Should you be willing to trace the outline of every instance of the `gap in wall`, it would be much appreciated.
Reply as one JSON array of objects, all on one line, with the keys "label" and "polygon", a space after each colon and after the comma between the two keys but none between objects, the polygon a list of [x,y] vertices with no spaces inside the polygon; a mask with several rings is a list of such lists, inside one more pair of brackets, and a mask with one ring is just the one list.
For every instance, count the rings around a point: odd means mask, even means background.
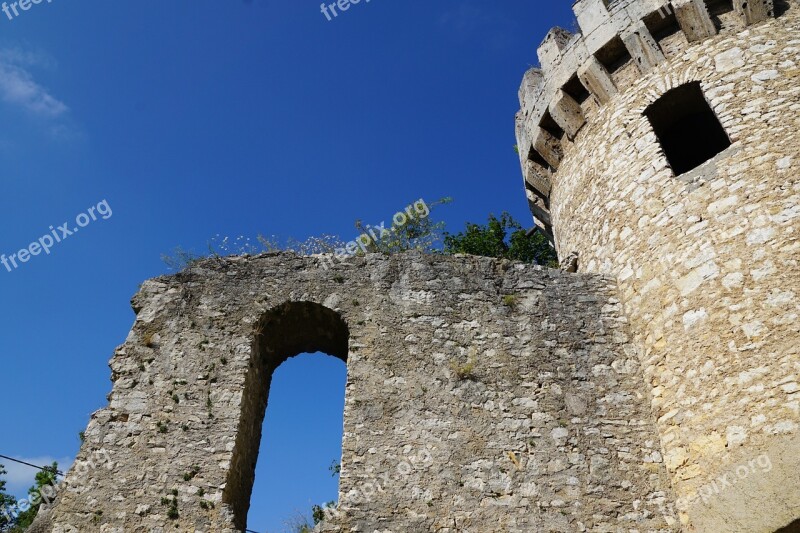
[{"label": "gap in wall", "polygon": [[338,476],[333,476],[329,468],[333,461],[339,462],[341,457],[343,426],[344,394],[347,370],[345,363],[339,359],[322,353],[310,354],[306,353],[289,359],[277,368],[272,377],[248,519],[248,529],[259,532],[298,531],[302,520],[313,526],[311,511],[313,505],[322,505],[338,498]]}]

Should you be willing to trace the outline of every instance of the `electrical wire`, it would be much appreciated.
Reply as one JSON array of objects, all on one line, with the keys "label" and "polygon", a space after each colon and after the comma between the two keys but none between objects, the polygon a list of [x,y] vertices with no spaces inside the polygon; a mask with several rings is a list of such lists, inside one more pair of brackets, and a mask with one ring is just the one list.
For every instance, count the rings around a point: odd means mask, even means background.
[{"label": "electrical wire", "polygon": [[[0,454],[0,458],[15,462],[20,464],[34,468],[43,471],[52,471],[52,467],[43,467],[39,466],[20,460],[4,455]],[[56,475],[64,478],[65,474],[61,471],[56,469]]]}]

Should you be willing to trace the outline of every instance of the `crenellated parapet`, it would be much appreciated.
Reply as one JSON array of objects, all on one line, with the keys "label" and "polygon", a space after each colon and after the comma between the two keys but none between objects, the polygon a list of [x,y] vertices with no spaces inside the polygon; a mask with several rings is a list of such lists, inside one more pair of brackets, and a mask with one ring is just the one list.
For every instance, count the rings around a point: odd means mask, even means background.
[{"label": "crenellated parapet", "polygon": [[525,74],[519,93],[521,108],[516,118],[516,133],[527,195],[537,225],[552,238],[552,228],[549,221],[549,199],[553,178],[559,167],[566,146],[573,141],[596,109],[607,104],[626,85],[668,59],[671,53],[696,41],[712,37],[721,32],[736,31],[775,16],[774,0],[756,0],[745,2],[720,0],[576,0],[573,7],[581,33],[574,33],[562,28],[554,28],[546,36],[537,51],[540,67],[531,69]]}]

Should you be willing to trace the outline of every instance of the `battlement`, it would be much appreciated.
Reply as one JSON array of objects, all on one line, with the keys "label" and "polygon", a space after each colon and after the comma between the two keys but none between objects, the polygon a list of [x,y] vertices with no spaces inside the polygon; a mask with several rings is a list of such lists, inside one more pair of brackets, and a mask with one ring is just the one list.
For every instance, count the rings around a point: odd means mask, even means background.
[{"label": "battlement", "polygon": [[516,133],[528,200],[537,225],[552,238],[552,230],[549,220],[549,199],[553,176],[560,164],[566,143],[572,142],[596,109],[608,103],[619,90],[690,44],[722,33],[735,32],[775,16],[776,0],[758,0],[747,2],[723,0],[578,0],[572,5],[581,33],[574,33],[562,28],[554,28],[546,36],[537,51],[540,67],[531,69],[525,74],[519,93],[521,109],[516,118]]}]

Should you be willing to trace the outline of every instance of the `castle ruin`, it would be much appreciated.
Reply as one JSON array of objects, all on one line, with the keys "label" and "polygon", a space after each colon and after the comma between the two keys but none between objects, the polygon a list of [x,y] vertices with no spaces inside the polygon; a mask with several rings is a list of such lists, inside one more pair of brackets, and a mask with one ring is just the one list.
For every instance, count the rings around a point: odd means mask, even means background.
[{"label": "castle ruin", "polygon": [[766,533],[800,531],[800,306],[798,140],[800,125],[800,6],[796,2],[703,0],[578,0],[574,6],[581,33],[552,29],[538,50],[541,68],[528,70],[522,83],[516,129],[526,192],[535,221],[577,273],[485,258],[415,255],[355,257],[326,269],[323,258],[280,254],[206,259],[182,273],[147,281],[132,301],[137,321],[111,360],[113,387],[107,407],[93,414],[83,446],[54,507],[42,512],[33,530],[49,532],[233,533],[245,529],[271,374],[288,357],[319,350],[344,360],[348,367],[339,503],[317,530],[375,533],[646,532]]}]

